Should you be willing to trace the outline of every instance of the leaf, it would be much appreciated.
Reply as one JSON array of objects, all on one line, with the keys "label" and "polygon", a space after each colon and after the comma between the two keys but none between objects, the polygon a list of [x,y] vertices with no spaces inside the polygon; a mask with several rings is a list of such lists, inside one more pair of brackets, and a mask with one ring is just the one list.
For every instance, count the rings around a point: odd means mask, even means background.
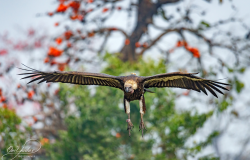
[{"label": "leaf", "polygon": [[246,68],[244,67],[240,68],[239,71],[240,73],[244,73]]},{"label": "leaf", "polygon": [[202,21],[201,20],[200,25],[207,27],[205,28],[209,28],[210,26],[210,24],[208,22]]},{"label": "leaf", "polygon": [[228,67],[228,72],[232,73],[234,70],[233,69]]},{"label": "leaf", "polygon": [[230,103],[225,100],[224,100],[219,104],[218,108],[219,112],[221,112],[227,109],[229,105],[229,104]]},{"label": "leaf", "polygon": [[238,80],[235,81],[236,85],[236,90],[239,94],[241,92],[244,87],[244,83]]}]

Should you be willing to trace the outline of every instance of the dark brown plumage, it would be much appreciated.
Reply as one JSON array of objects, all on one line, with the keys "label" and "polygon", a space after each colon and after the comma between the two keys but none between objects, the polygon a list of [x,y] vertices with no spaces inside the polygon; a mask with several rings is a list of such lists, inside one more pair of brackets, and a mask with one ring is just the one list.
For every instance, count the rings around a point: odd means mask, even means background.
[{"label": "dark brown plumage", "polygon": [[128,76],[115,76],[99,73],[77,72],[74,71],[70,72],[62,72],[58,71],[52,72],[44,72],[27,67],[30,69],[21,69],[29,72],[20,74],[18,75],[28,75],[21,79],[30,78],[35,78],[28,83],[40,80],[38,83],[45,82],[56,82],[69,83],[83,85],[96,85],[113,87],[121,89],[124,93],[124,109],[128,116],[127,120],[128,124],[129,136],[133,126],[133,125],[130,119],[130,106],[129,102],[135,100],[139,100],[140,107],[141,121],[139,128],[139,130],[142,130],[142,137],[143,135],[143,130],[145,127],[143,120],[143,116],[146,110],[144,95],[145,92],[152,92],[146,88],[156,87],[160,88],[165,87],[174,87],[194,90],[198,92],[202,91],[207,95],[206,89],[216,97],[218,97],[215,92],[224,93],[219,89],[229,90],[223,86],[228,84],[219,82],[205,79],[193,75],[198,73],[187,73],[177,72],[161,74],[145,77],[132,74]]}]

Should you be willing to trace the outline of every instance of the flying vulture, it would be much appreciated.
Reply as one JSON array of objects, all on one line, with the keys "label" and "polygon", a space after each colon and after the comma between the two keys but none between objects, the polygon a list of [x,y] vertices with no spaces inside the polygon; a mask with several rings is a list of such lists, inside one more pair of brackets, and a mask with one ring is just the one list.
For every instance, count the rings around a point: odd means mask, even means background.
[{"label": "flying vulture", "polygon": [[168,87],[173,87],[185,89],[190,89],[199,92],[201,91],[207,95],[207,90],[211,93],[218,98],[215,92],[224,93],[219,89],[228,90],[224,85],[228,85],[230,84],[223,83],[194,76],[195,73],[187,73],[179,72],[167,73],[144,77],[145,76],[138,76],[134,73],[128,76],[114,76],[100,73],[78,72],[74,71],[64,72],[59,71],[49,72],[45,72],[33,69],[28,67],[28,69],[21,69],[29,72],[18,74],[21,75],[29,75],[21,79],[30,78],[34,78],[29,83],[39,80],[41,80],[37,83],[46,82],[56,82],[69,83],[83,85],[96,85],[114,87],[120,89],[124,92],[124,108],[125,112],[128,116],[128,119],[126,121],[128,125],[127,129],[129,132],[129,137],[133,127],[134,127],[130,119],[130,102],[135,100],[139,100],[141,120],[139,127],[139,131],[142,131],[142,137],[143,135],[143,130],[146,130],[145,125],[143,121],[143,115],[145,114],[146,110],[144,95],[145,92],[152,92],[147,88],[155,87],[159,88]]}]

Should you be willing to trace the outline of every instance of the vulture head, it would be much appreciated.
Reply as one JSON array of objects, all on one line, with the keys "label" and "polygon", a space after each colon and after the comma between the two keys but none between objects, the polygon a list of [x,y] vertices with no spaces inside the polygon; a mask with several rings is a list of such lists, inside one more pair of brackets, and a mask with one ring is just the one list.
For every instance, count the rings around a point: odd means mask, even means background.
[{"label": "vulture head", "polygon": [[136,91],[137,87],[137,83],[133,80],[127,80],[124,85],[124,88],[125,92],[133,94],[134,92],[135,89]]}]

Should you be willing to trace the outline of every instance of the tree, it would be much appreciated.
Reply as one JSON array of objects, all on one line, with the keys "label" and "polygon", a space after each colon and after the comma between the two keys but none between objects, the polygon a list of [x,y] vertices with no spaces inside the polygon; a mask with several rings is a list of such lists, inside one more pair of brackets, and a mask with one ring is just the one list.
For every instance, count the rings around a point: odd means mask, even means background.
[{"label": "tree", "polygon": [[[145,119],[147,122],[147,128],[146,137],[142,138],[138,131],[139,121],[138,115],[139,109],[136,101],[132,103],[131,108],[132,117],[135,127],[130,138],[126,129],[126,123],[124,120],[127,114],[124,114],[123,107],[118,108],[118,104],[121,105],[123,96],[120,90],[107,87],[96,87],[93,96],[86,86],[76,86],[70,87],[67,85],[61,85],[59,93],[61,101],[61,107],[65,109],[65,114],[67,114],[66,122],[67,130],[59,133],[59,138],[54,145],[48,145],[47,152],[52,159],[149,159],[153,158],[160,159],[184,159],[193,154],[199,153],[199,151],[210,143],[212,138],[219,134],[216,132],[212,133],[207,141],[197,144],[192,148],[183,148],[186,141],[190,136],[195,134],[198,128],[203,126],[204,122],[213,114],[213,111],[200,115],[196,112],[193,116],[190,111],[179,112],[174,109],[174,93],[167,89],[157,89],[155,94],[150,93],[146,94],[146,100],[147,110]],[[161,60],[157,65],[153,60],[147,61],[139,60],[137,64],[124,63],[120,60],[111,55],[107,55],[107,61],[109,65],[102,72],[114,75],[125,72],[135,72],[144,75],[151,75],[159,73],[166,72],[165,65]],[[156,143],[155,135],[162,141],[154,147],[163,151],[154,155],[152,153],[153,144]],[[177,156],[178,150],[184,150],[185,154]],[[76,108],[74,112],[69,111],[72,106]],[[116,68],[115,70],[111,68]],[[70,99],[72,100],[70,104]]]},{"label": "tree", "polygon": [[[44,48],[48,42],[47,52],[38,56],[32,56],[33,65],[40,63],[47,68],[43,70],[57,69],[62,71],[66,69],[82,70],[82,63],[86,66],[91,65],[100,70],[100,64],[105,64],[109,66],[104,72],[116,75],[122,74],[136,63],[143,63],[143,67],[148,69],[147,73],[137,69],[142,76],[152,72],[146,65],[150,65],[140,59],[148,52],[155,53],[157,48],[163,57],[158,59],[170,70],[176,70],[192,72],[201,71],[203,77],[215,79],[219,76],[228,77],[228,81],[232,86],[232,92],[226,93],[224,97],[218,100],[210,98],[203,99],[193,92],[176,92],[177,100],[187,96],[191,105],[186,108],[208,105],[207,113],[190,116],[189,112],[178,115],[175,110],[170,112],[178,119],[173,124],[182,123],[188,134],[180,139],[173,139],[175,145],[169,148],[163,142],[161,146],[162,154],[157,154],[157,158],[167,155],[171,158],[176,158],[176,150],[182,147],[185,151],[184,157],[198,152],[209,143],[213,142],[214,151],[220,158],[236,157],[240,158],[244,156],[247,143],[243,143],[241,152],[235,155],[229,155],[220,152],[219,140],[227,133],[227,129],[234,120],[244,122],[248,116],[242,117],[240,111],[235,105],[240,99],[240,95],[244,93],[244,81],[241,77],[247,73],[249,62],[249,30],[247,24],[240,18],[230,16],[226,19],[220,19],[215,22],[211,22],[204,17],[207,11],[197,9],[195,4],[184,8],[177,5],[183,2],[176,0],[143,1],[124,3],[128,1],[70,1],[60,0],[55,11],[47,13],[48,16],[61,15],[73,22],[68,25],[66,21],[56,22],[55,27],[65,25],[65,30],[60,34],[51,36],[44,34],[40,34],[40,30],[32,29],[28,30],[28,39],[15,42],[6,35],[1,36],[2,45],[0,50],[1,74],[4,78],[4,83],[14,87],[15,91],[3,87],[6,100],[0,102],[3,105],[19,107],[31,103],[40,111],[29,116],[34,120],[30,127],[39,123],[45,124],[43,128],[37,129],[33,126],[33,131],[39,138],[64,139],[67,143],[67,137],[62,137],[69,134],[69,138],[74,139],[68,129],[79,131],[70,122],[64,123],[65,113],[59,106],[61,102],[58,95],[64,87],[57,89],[49,85],[44,85],[40,88],[34,84],[26,86],[22,84],[13,85],[16,80],[13,76],[13,66],[20,63],[13,50],[22,50],[25,56],[35,49]],[[215,128],[207,135],[208,139],[189,149],[185,147],[185,143],[191,135],[195,134],[197,127],[202,127],[209,116],[217,114],[222,119],[227,116],[231,119],[225,127]],[[118,56],[123,62],[113,59],[116,63],[103,61],[106,45],[116,32],[123,40],[120,52]],[[119,26],[120,23],[108,24],[118,12],[128,14],[128,19],[132,19],[137,13],[137,18],[132,29],[126,26]],[[159,116],[166,116],[158,112],[159,117],[148,121],[157,124],[172,125],[171,118],[163,122]],[[240,37],[237,32],[224,28],[233,23],[244,33]],[[179,133],[177,126],[170,128],[172,138]],[[161,130],[155,130],[165,141],[170,143]],[[175,12],[170,14],[168,9],[172,8],[177,6]],[[74,124],[86,124],[84,118]],[[153,142],[146,146],[148,155]],[[64,142],[55,142],[59,146],[63,146]],[[167,37],[172,38],[170,43],[166,42]],[[69,94],[65,94],[59,97],[63,99]],[[198,125],[191,130],[191,124]],[[193,123],[187,124],[183,122],[188,120]],[[204,1],[208,7],[210,1]],[[59,136],[58,130],[64,130]],[[126,67],[117,65],[125,63]],[[168,43],[168,47],[160,45]],[[50,152],[50,156],[58,156]],[[195,13],[200,13],[197,19]],[[159,24],[159,19],[165,21]],[[87,91],[86,97],[91,97]],[[73,116],[73,121],[79,120]],[[201,124],[197,119],[202,118]],[[227,54],[227,56],[223,56],[219,53]],[[111,146],[118,146],[115,142]],[[160,108],[165,103],[161,102]],[[66,116],[66,121],[71,118]],[[224,49],[219,52],[218,48]],[[176,58],[177,54],[182,56]],[[71,145],[77,147],[76,143]],[[195,40],[200,42],[195,44]],[[11,91],[15,93],[13,97]],[[41,115],[45,117],[39,119]],[[107,93],[113,92],[107,90]],[[136,152],[130,152],[131,155]],[[233,2],[229,2],[233,6]],[[53,123],[45,123],[48,121]]]},{"label": "tree", "polygon": [[[25,144],[26,138],[26,137],[30,136],[31,132],[30,134],[31,129],[29,127],[25,127],[21,125],[21,121],[20,117],[17,116],[13,109],[11,110],[7,109],[7,107],[6,105],[2,105],[0,109],[0,119],[1,117],[0,125],[0,133],[1,131],[0,140],[1,138],[0,145],[1,151],[0,153],[0,157],[4,159],[11,158],[13,158],[17,155],[13,154],[7,154],[12,152],[10,152],[10,148],[11,146],[14,150],[18,149],[19,151],[18,147],[23,147],[19,145],[21,144]],[[15,159],[23,159],[18,157]],[[22,131],[20,131],[20,128],[22,128]],[[8,151],[9,149],[9,153]]]}]

